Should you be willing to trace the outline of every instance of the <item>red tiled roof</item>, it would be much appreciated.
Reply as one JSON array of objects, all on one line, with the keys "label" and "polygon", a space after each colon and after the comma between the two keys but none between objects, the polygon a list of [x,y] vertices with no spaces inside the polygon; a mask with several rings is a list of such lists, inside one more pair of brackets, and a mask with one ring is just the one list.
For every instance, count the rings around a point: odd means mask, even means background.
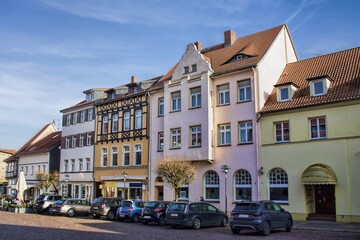
[{"label": "red tiled roof", "polygon": [[[281,102],[277,102],[276,87],[272,92],[261,112],[268,112],[299,108],[315,105],[337,102],[358,99],[360,98],[360,47],[350,49],[300,61],[288,64],[285,68],[276,85],[280,85],[286,83],[293,83],[300,87],[295,92],[291,100]],[[320,96],[312,97],[310,94],[309,79],[322,76],[328,76],[331,82],[327,94]]]},{"label": "red tiled roof", "polygon": [[19,152],[19,156],[35,154],[43,153],[48,152],[55,147],[59,146],[61,143],[61,131],[57,131],[59,132],[55,132],[51,133],[42,139],[33,144],[28,145],[20,154]]},{"label": "red tiled roof", "polygon": [[[244,37],[238,38],[229,46],[227,46],[223,43],[201,50],[201,52],[206,60],[210,63],[212,68],[214,71],[214,76],[226,73],[240,70],[256,66],[263,57],[283,27],[286,27],[286,25],[281,25],[276,27],[259,32]],[[172,75],[176,68],[178,64],[177,63],[160,79],[158,83],[154,85],[152,89],[158,89],[163,86],[163,82],[171,79]],[[242,60],[228,63],[232,58],[239,54],[244,54],[250,56],[249,58]]]},{"label": "red tiled roof", "polygon": [[12,155],[16,153],[17,150],[13,149],[0,149],[0,153],[1,152],[9,154],[13,154]]}]

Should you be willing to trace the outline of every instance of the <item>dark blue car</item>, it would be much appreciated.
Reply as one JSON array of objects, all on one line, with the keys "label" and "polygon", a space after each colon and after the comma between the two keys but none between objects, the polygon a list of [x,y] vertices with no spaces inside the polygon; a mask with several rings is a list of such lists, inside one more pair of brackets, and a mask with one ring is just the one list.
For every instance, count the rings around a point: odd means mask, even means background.
[{"label": "dark blue car", "polygon": [[135,223],[139,222],[139,218],[144,207],[144,202],[141,200],[122,200],[116,214],[117,218],[121,221],[123,221],[127,219],[130,220]]}]

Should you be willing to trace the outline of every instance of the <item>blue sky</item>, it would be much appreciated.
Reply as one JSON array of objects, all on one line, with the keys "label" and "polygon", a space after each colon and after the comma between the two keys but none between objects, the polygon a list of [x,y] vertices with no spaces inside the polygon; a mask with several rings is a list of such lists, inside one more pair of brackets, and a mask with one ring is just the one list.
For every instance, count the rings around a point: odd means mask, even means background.
[{"label": "blue sky", "polygon": [[132,75],[136,75],[139,81],[165,74],[181,57],[188,43],[199,41],[206,47],[223,42],[223,32],[229,29],[235,30],[237,37],[244,36],[283,24],[288,24],[289,28],[299,59],[303,59],[360,46],[360,1],[356,0],[216,0],[184,0],[180,1],[160,0],[147,1],[136,0],[0,0],[0,149],[18,149],[44,125],[55,119],[61,120],[60,110],[73,105],[85,98],[82,91],[96,87],[113,87],[129,82]]}]

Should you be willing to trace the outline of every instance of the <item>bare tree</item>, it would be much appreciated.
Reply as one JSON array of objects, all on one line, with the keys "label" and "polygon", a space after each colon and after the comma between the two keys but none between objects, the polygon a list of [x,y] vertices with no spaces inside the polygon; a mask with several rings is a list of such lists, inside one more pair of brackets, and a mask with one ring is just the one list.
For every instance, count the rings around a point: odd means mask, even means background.
[{"label": "bare tree", "polygon": [[165,157],[158,161],[156,167],[155,173],[159,176],[162,177],[166,185],[173,187],[175,191],[175,201],[179,200],[178,199],[178,193],[179,189],[185,185],[193,182],[196,178],[196,167],[188,158],[176,156],[171,157]]},{"label": "bare tree", "polygon": [[47,192],[49,187],[53,186],[56,192],[57,195],[58,193],[58,189],[56,185],[59,181],[60,175],[56,170],[56,172],[48,173],[44,173],[38,172],[35,174],[35,178],[38,182],[38,187],[41,188],[45,188],[45,192]]}]

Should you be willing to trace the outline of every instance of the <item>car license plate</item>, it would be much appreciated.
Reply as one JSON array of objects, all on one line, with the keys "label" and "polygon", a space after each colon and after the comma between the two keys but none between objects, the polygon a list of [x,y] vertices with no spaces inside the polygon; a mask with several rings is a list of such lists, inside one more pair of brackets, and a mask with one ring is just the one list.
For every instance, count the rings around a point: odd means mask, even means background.
[{"label": "car license plate", "polygon": [[177,217],[179,215],[177,214],[172,214],[169,216]]},{"label": "car license plate", "polygon": [[122,217],[125,217],[125,214],[121,214],[118,216]]},{"label": "car license plate", "polygon": [[98,209],[98,207],[94,207],[91,209],[95,209],[94,210]]},{"label": "car license plate", "polygon": [[243,214],[239,214],[238,217],[241,218],[248,218],[249,216],[250,215]]},{"label": "car license plate", "polygon": [[142,218],[146,219],[150,219],[150,216],[145,216]]}]

